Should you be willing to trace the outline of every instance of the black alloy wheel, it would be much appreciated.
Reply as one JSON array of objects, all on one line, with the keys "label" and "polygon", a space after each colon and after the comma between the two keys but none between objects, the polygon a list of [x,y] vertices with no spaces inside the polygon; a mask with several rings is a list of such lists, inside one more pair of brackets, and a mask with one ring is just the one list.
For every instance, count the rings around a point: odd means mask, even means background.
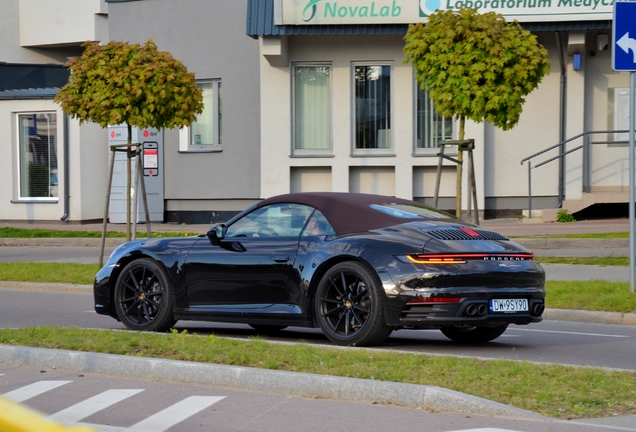
[{"label": "black alloy wheel", "polygon": [[366,266],[356,262],[350,261],[337,264],[326,272],[319,283],[316,294],[315,305],[316,313],[320,327],[326,336],[333,342],[339,345],[354,345],[359,346],[380,344],[391,334],[392,328],[386,325],[384,314],[386,300],[381,283],[375,272]]},{"label": "black alloy wheel", "polygon": [[441,327],[441,332],[447,337],[455,342],[466,343],[482,343],[491,341],[499,337],[506,331],[508,324],[504,324],[496,327]]},{"label": "black alloy wheel", "polygon": [[172,302],[170,295],[170,286],[164,270],[154,261],[150,259],[144,258],[130,262],[122,271],[117,281],[114,296],[116,311],[122,323],[128,328],[134,330],[156,331],[163,332],[172,327],[176,322],[173,317]]}]

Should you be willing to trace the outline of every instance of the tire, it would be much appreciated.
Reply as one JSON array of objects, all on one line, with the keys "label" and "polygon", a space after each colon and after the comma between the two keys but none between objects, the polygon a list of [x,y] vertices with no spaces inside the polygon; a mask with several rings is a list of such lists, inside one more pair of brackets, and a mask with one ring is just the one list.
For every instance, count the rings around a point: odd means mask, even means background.
[{"label": "tire", "polygon": [[441,332],[447,337],[455,342],[466,343],[483,343],[491,341],[497,338],[503,334],[507,328],[509,324],[505,324],[495,327],[441,327]]},{"label": "tire", "polygon": [[336,344],[346,346],[365,346],[381,344],[392,332],[392,328],[386,325],[384,314],[386,301],[381,282],[374,271],[363,265],[352,261],[337,264],[328,270],[322,278],[316,290],[315,303],[315,311],[320,328],[329,339]]},{"label": "tire", "polygon": [[154,260],[143,258],[128,263],[120,274],[116,283],[114,295],[115,308],[121,321],[128,329],[140,331],[154,331],[163,332],[171,328],[176,322],[173,317],[173,309],[171,295],[172,290],[165,272]]},{"label": "tire", "polygon": [[251,327],[260,333],[268,334],[270,333],[274,333],[284,329],[288,327],[286,326],[267,325],[253,324],[247,324]]}]

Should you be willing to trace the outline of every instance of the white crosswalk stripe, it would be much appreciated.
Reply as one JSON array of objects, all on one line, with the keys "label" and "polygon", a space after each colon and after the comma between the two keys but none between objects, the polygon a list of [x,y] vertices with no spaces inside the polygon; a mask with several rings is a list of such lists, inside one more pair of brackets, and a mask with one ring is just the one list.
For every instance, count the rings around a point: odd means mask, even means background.
[{"label": "white crosswalk stripe", "polygon": [[[142,420],[130,427],[93,424],[88,424],[81,421],[122,401],[144,391],[144,389],[111,389],[91,397],[51,415],[47,418],[53,421],[69,425],[84,425],[92,427],[102,432],[163,432],[226,398],[224,396],[194,396],[188,397]],[[4,394],[4,397],[18,403],[23,402],[74,381],[52,381],[39,381]]]},{"label": "white crosswalk stripe", "polygon": [[77,422],[106,408],[145,390],[142,389],[111,389],[76,404],[70,407],[49,416],[49,419],[68,424]]},{"label": "white crosswalk stripe", "polygon": [[162,432],[216,403],[226,397],[207,396],[191,396],[145,419],[125,430],[128,432]]},{"label": "white crosswalk stripe", "polygon": [[71,381],[39,381],[4,394],[4,397],[15,402],[20,403],[37,396],[64,385],[73,382]]}]

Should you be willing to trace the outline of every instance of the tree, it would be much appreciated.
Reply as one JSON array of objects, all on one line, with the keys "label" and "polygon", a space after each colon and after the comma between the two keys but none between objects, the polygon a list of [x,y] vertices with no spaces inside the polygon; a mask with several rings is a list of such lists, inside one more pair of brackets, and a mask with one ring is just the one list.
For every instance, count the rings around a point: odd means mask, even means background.
[{"label": "tree", "polygon": [[[109,125],[124,123],[128,126],[128,145],[130,150],[132,131],[132,126],[140,127],[171,128],[189,126],[203,110],[202,91],[196,87],[194,74],[188,72],[185,66],[168,52],[159,51],[153,41],[150,39],[143,45],[112,41],[105,45],[91,42],[85,42],[83,55],[72,59],[65,65],[71,69],[69,81],[56,95],[55,101],[59,103],[66,114],[82,122],[91,121],[105,128]],[[130,194],[127,194],[127,239],[130,240]],[[128,158],[128,191],[130,188],[130,158]]]},{"label": "tree", "polygon": [[[478,122],[487,121],[504,130],[510,129],[518,123],[525,97],[538,86],[544,76],[549,73],[550,67],[547,50],[537,42],[536,36],[521,27],[517,21],[507,23],[502,15],[492,12],[481,14],[475,9],[461,9],[457,11],[439,10],[430,15],[427,23],[411,24],[405,37],[405,63],[412,62],[416,73],[416,78],[422,88],[426,88],[439,114],[446,116],[453,116],[459,119],[459,140],[464,141],[465,118]],[[457,217],[461,215],[461,162],[457,167],[458,178]],[[459,148],[458,161],[462,162],[462,152]]]}]

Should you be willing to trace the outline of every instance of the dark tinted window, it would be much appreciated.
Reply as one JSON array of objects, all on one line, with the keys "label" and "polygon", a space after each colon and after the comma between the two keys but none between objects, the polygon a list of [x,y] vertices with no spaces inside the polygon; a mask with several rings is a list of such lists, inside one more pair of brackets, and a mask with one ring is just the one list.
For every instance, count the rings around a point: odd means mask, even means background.
[{"label": "dark tinted window", "polygon": [[304,236],[322,236],[335,234],[335,232],[323,214],[319,211],[315,210],[308,222],[306,227],[302,234]]},{"label": "dark tinted window", "polygon": [[308,206],[297,204],[275,204],[258,208],[244,216],[230,225],[227,230],[226,237],[248,237],[299,236],[301,231],[313,209]]}]

